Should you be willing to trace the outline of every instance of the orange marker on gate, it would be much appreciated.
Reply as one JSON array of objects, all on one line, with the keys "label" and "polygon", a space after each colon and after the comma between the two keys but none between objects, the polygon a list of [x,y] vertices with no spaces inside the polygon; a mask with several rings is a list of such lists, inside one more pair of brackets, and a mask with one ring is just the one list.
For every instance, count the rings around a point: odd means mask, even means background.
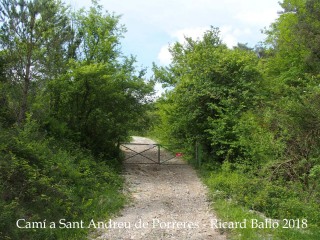
[{"label": "orange marker on gate", "polygon": [[183,153],[179,152],[174,155],[177,157],[182,157],[183,155]]}]

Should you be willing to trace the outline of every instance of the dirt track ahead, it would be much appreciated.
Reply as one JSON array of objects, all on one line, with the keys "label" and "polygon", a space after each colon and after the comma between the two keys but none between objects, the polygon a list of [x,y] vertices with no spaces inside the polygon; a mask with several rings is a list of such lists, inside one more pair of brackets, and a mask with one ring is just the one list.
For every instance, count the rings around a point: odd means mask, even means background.
[{"label": "dirt track ahead", "polygon": [[[207,199],[207,190],[198,177],[193,169],[188,165],[161,165],[153,164],[145,165],[127,164],[124,173],[128,190],[132,197],[131,204],[125,207],[119,216],[108,221],[109,229],[98,229],[93,239],[123,240],[136,239],[152,240],[155,239],[179,239],[210,240],[208,239],[220,240],[227,239],[211,226],[211,222],[216,219],[214,213],[210,210],[209,203]],[[152,140],[140,137],[133,137],[133,142],[150,144],[154,143]]]}]

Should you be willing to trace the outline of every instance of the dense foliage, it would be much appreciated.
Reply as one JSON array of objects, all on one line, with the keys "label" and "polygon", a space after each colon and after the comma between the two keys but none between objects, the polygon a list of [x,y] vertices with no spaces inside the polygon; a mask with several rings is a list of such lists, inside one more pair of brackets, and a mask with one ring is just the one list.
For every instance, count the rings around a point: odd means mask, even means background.
[{"label": "dense foliage", "polygon": [[16,221],[21,218],[27,221],[58,221],[63,218],[69,221],[87,221],[93,218],[97,220],[108,217],[123,205],[124,199],[121,192],[122,180],[119,176],[118,143],[129,137],[129,132],[138,129],[138,124],[144,117],[147,105],[153,90],[153,83],[145,80],[145,69],[136,69],[134,57],[122,55],[120,41],[126,29],[119,23],[119,16],[105,12],[97,1],[92,1],[92,7],[73,13],[63,2],[56,0],[0,0],[0,172],[0,239],[78,239],[85,238],[87,230],[79,229],[60,231],[56,229],[19,229],[16,225]]},{"label": "dense foliage", "polygon": [[[118,143],[128,138],[130,131],[141,130],[141,126],[150,118],[154,123],[153,134],[164,142],[184,148],[187,157],[195,158],[195,145],[202,158],[201,170],[216,202],[224,200],[274,219],[308,219],[308,229],[290,229],[289,233],[277,232],[268,232],[264,235],[251,235],[251,239],[270,238],[270,233],[277,239],[319,239],[320,217],[320,123],[320,8],[318,0],[284,0],[281,4],[283,10],[278,19],[265,31],[267,40],[253,50],[242,43],[230,50],[222,41],[217,28],[210,28],[199,41],[187,37],[185,43],[176,43],[171,47],[172,63],[167,67],[154,67],[154,78],[170,88],[156,103],[149,103],[154,83],[145,81],[145,69],[136,69],[134,57],[123,56],[120,41],[126,31],[118,16],[104,11],[97,1],[92,0],[92,8],[72,13],[66,5],[57,0],[0,0],[0,239],[77,239],[86,238],[86,229],[64,230],[46,228],[40,230],[17,228],[16,221],[21,218],[31,221],[58,221],[63,218],[72,221],[106,218],[122,206],[124,199],[121,193],[122,180],[118,174]],[[242,235],[242,239],[249,239],[250,235]],[[151,113],[150,106],[156,110]]]},{"label": "dense foliage", "polygon": [[[1,193],[0,206],[1,211],[0,224],[0,239],[86,239],[86,229],[69,229],[49,228],[48,223],[54,222],[58,225],[61,218],[67,221],[81,221],[88,222],[92,219],[106,219],[114,212],[120,209],[124,202],[124,197],[119,192],[123,181],[112,164],[107,163],[104,158],[96,158],[88,151],[69,141],[49,137],[40,130],[38,123],[28,118],[23,129],[7,129],[1,128],[0,143],[0,155],[1,159],[0,168]],[[42,222],[46,220],[47,224],[46,228],[38,229],[18,228],[16,223],[19,218],[31,222]],[[23,228],[26,224],[20,224]]]},{"label": "dense foliage", "polygon": [[320,172],[319,143],[320,101],[319,38],[320,22],[318,1],[310,0],[285,0],[281,5],[284,9],[277,20],[266,30],[267,38],[265,42],[255,49],[251,49],[242,43],[230,50],[221,40],[218,29],[213,28],[205,33],[203,39],[195,40],[186,37],[185,43],[176,43],[170,48],[173,59],[168,67],[154,67],[154,78],[170,87],[155,105],[158,121],[153,130],[154,135],[166,142],[170,141],[184,147],[191,159],[195,157],[195,146],[201,144],[203,153],[203,167],[208,185],[213,189],[215,198],[230,199],[249,209],[261,212],[268,217],[279,219],[288,218],[308,219],[311,232],[304,232],[306,239],[316,239],[319,233],[314,232],[320,225],[319,213],[320,209]]}]

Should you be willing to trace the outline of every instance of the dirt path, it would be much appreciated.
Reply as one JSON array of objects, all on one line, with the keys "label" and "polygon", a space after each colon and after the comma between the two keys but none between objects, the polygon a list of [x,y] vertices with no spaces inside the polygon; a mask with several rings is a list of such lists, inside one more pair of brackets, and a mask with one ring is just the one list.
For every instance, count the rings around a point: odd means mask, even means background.
[{"label": "dirt path", "polygon": [[[211,226],[211,220],[217,219],[210,209],[206,194],[207,190],[200,180],[197,176],[195,171],[188,165],[158,165],[154,164],[144,165],[126,165],[124,173],[129,192],[132,196],[131,204],[123,209],[120,216],[110,221],[112,227],[108,229],[100,229],[95,234],[97,239],[119,240],[140,239],[150,240],[157,239],[179,239],[183,240],[187,239],[202,240],[211,239],[218,240],[226,239],[225,235],[220,235],[218,231]],[[133,137],[133,142],[151,144],[155,143],[149,139],[140,137]]]}]

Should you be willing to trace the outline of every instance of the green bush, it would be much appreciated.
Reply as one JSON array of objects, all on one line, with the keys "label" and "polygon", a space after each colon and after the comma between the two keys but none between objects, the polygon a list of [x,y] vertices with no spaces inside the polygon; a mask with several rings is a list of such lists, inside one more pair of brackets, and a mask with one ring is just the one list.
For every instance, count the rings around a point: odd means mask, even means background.
[{"label": "green bush", "polygon": [[299,218],[308,218],[315,226],[320,224],[318,213],[320,211],[320,207],[316,198],[306,198],[303,190],[301,184],[297,183],[291,183],[291,185],[285,182],[275,181],[270,182],[253,175],[244,174],[231,169],[233,168],[232,164],[225,162],[220,169],[215,170],[209,175],[207,175],[205,180],[211,190],[211,195],[214,200],[223,199],[230,200],[248,209],[264,213],[267,217],[277,219],[290,218],[294,219]]},{"label": "green bush", "polygon": [[124,198],[120,191],[123,181],[111,164],[104,159],[94,158],[90,151],[79,148],[76,144],[60,139],[59,141],[41,132],[37,123],[29,118],[23,129],[17,130],[9,130],[1,129],[0,136],[0,155],[1,159],[0,166],[0,209],[1,213],[0,222],[0,239],[78,239],[85,238],[87,230],[79,229],[62,230],[58,229],[18,229],[15,222],[22,217],[30,221],[41,221],[45,220],[57,222],[64,218],[70,221],[87,221],[92,218],[106,218],[123,206]]}]

